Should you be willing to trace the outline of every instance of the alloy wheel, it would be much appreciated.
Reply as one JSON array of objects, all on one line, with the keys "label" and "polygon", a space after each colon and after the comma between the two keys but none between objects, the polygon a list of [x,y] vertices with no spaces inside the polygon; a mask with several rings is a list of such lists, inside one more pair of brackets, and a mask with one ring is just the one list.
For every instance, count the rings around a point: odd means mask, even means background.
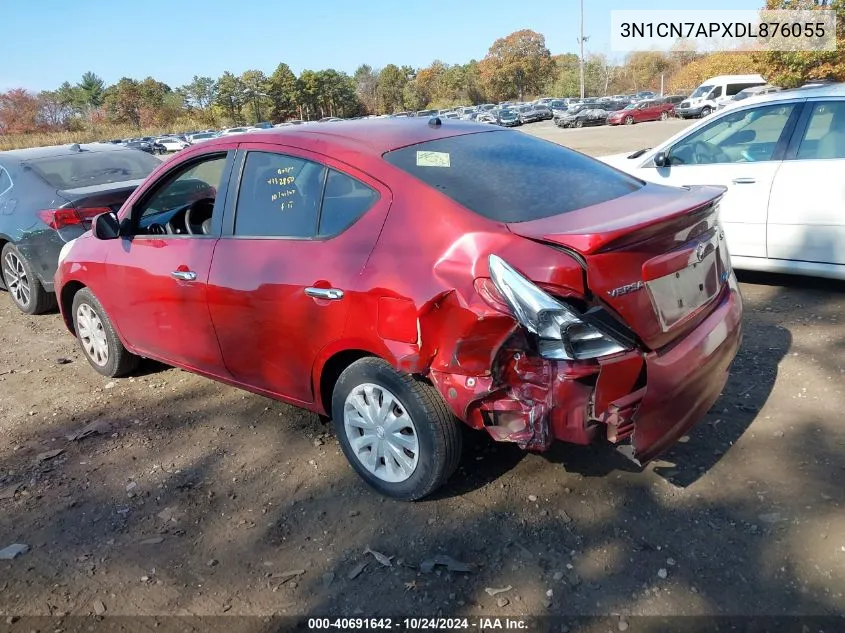
[{"label": "alloy wheel", "polygon": [[29,306],[31,299],[31,291],[30,282],[22,260],[15,252],[11,251],[6,254],[4,260],[3,271],[4,281],[8,290],[17,304],[24,308]]},{"label": "alloy wheel", "polygon": [[97,313],[86,303],[81,303],[78,308],[76,315],[77,333],[86,353],[95,364],[102,367],[108,363],[109,357],[109,347],[102,321]]},{"label": "alloy wheel", "polygon": [[629,115],[630,116],[626,117],[625,122],[626,125],[632,125],[634,122],[633,117]]},{"label": "alloy wheel", "polygon": [[419,460],[419,440],[416,428],[408,412],[396,396],[384,387],[371,383],[362,383],[352,390],[345,400],[343,412],[344,430],[355,457],[372,475],[387,483],[400,483],[410,478],[415,471]]}]

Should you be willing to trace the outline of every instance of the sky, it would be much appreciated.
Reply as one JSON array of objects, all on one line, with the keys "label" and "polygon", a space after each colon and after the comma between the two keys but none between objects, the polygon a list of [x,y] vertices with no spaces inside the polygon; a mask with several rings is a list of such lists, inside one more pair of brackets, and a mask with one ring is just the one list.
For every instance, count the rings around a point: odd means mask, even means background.
[{"label": "sky", "polygon": [[[450,64],[483,58],[493,41],[526,27],[544,35],[552,54],[578,51],[580,0],[555,0],[541,3],[511,0],[298,0],[145,0],[123,3],[112,0],[4,0],[0,6],[0,22],[5,26],[0,42],[0,92],[18,86],[34,91],[57,88],[65,79],[75,84],[84,72],[91,70],[111,84],[126,76],[140,80],[149,75],[174,87],[188,83],[194,75],[217,77],[227,70],[237,74],[252,68],[269,74],[283,61],[295,72],[332,68],[352,74],[362,62],[378,68],[390,63],[420,68],[437,59]],[[614,55],[610,48],[610,11],[625,9],[679,9],[677,0],[584,0],[586,52]],[[683,6],[688,9],[758,9],[764,0],[695,0]]]}]

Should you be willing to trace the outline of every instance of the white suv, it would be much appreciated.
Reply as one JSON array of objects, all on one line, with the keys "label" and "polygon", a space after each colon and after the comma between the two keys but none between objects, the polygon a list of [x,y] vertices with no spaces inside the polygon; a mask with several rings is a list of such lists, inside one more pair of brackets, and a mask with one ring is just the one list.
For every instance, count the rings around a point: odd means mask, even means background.
[{"label": "white suv", "polygon": [[600,158],[605,162],[643,179],[662,184],[680,186],[701,184],[722,185],[728,189],[722,201],[720,215],[735,268],[845,279],[845,103],[845,84],[833,84],[828,86],[788,90],[746,99],[689,127],[655,148]]}]

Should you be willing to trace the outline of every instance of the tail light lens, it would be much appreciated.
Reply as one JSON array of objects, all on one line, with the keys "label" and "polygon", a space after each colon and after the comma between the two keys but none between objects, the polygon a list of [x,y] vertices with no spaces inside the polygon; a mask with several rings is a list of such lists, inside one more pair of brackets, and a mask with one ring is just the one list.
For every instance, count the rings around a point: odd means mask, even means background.
[{"label": "tail light lens", "polygon": [[70,226],[77,225],[89,226],[94,217],[102,213],[113,211],[107,207],[90,207],[88,208],[66,208],[43,210],[37,213],[39,218],[52,229],[57,230]]}]

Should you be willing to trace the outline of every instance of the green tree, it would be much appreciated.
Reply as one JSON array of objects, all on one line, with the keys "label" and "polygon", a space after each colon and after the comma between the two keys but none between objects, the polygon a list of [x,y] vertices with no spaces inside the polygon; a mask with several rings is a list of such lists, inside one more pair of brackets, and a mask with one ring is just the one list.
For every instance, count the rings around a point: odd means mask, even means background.
[{"label": "green tree", "polygon": [[247,70],[239,77],[244,88],[245,98],[246,102],[252,105],[252,109],[250,118],[252,123],[256,123],[262,120],[264,114],[268,114],[272,106],[268,92],[269,88],[269,83],[265,74],[259,70]]},{"label": "green tree", "polygon": [[209,120],[211,124],[215,124],[212,106],[215,102],[217,96],[218,88],[217,81],[210,77],[201,77],[194,75],[191,82],[177,89],[178,93],[181,94],[185,105],[189,109],[195,109],[199,111],[204,119]]},{"label": "green tree", "polygon": [[831,0],[824,2],[817,0],[767,0],[765,9],[818,10],[832,10],[836,12],[836,38],[837,46],[835,51],[767,51],[756,54],[755,59],[761,73],[769,82],[786,88],[799,86],[811,79],[832,79],[845,82],[845,0]]},{"label": "green tree", "polygon": [[360,102],[368,113],[375,114],[378,112],[378,73],[374,71],[372,67],[365,63],[357,68],[353,76],[356,93]]},{"label": "green tree", "polygon": [[272,102],[272,117],[274,121],[280,121],[295,116],[298,103],[297,78],[288,65],[284,63],[280,63],[268,80],[268,93]]},{"label": "green tree", "polygon": [[297,82],[297,89],[300,96],[300,104],[302,108],[302,119],[309,120],[320,117],[319,113],[320,89],[321,91],[320,76],[314,71],[305,69],[301,72]]},{"label": "green tree", "polygon": [[104,103],[106,87],[104,80],[94,73],[90,71],[84,73],[80,82],[75,86],[79,89],[82,103],[93,109],[99,108]]},{"label": "green tree", "polygon": [[407,71],[400,68],[393,64],[388,64],[379,72],[377,93],[381,110],[387,113],[393,113],[404,109],[404,89],[408,81]]},{"label": "green tree", "polygon": [[480,64],[480,72],[489,93],[493,98],[522,98],[528,94],[539,94],[554,72],[554,63],[545,42],[544,36],[534,31],[525,29],[511,34],[495,41]]},{"label": "green tree", "polygon": [[243,119],[242,110],[245,103],[244,86],[240,78],[226,70],[217,82],[218,87],[215,99],[216,104],[222,109],[231,123],[238,124],[242,123]]},{"label": "green tree", "polygon": [[118,83],[111,86],[104,92],[104,104],[109,118],[114,122],[131,124],[137,127],[141,125],[141,115],[142,99],[140,85],[135,79],[123,77]]}]

